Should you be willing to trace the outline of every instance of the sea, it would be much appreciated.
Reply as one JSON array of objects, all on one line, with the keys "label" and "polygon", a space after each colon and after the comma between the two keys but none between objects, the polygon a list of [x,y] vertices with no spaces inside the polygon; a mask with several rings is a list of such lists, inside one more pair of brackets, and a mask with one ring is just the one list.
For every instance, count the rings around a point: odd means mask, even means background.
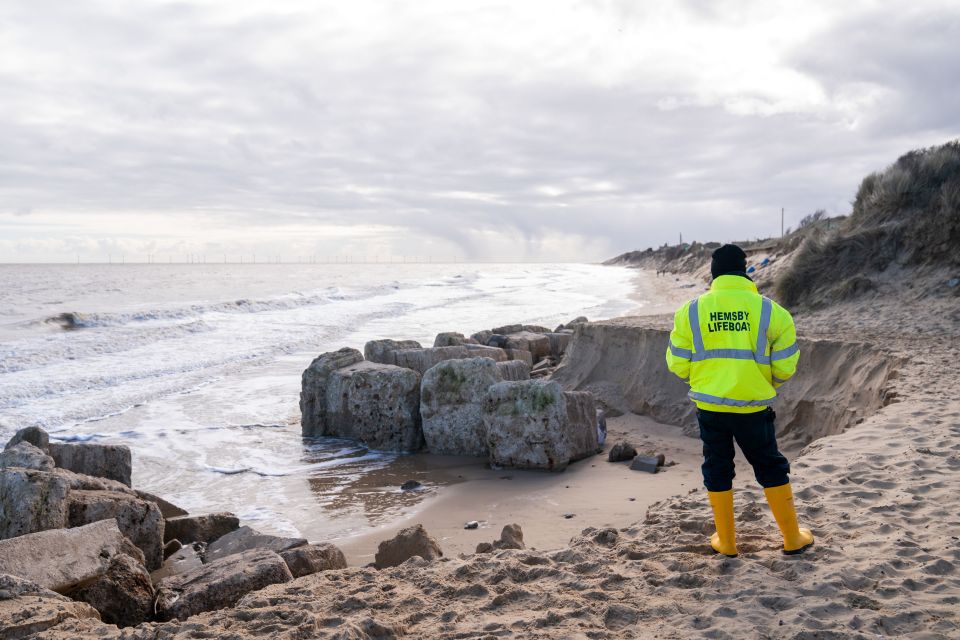
[{"label": "sea", "polygon": [[[246,524],[269,533],[307,537],[312,541],[335,540],[367,532],[415,510],[423,497],[451,480],[425,456],[373,451],[354,441],[331,438],[303,439],[300,432],[299,398],[301,373],[317,355],[346,346],[362,350],[368,339],[414,339],[429,347],[439,331],[459,331],[465,334],[514,322],[552,327],[582,315],[594,320],[617,316],[637,306],[630,298],[637,273],[624,268],[585,264],[456,264],[154,264],[0,265],[0,445],[22,427],[40,426],[56,441],[127,444],[133,452],[133,485],[165,498],[195,513],[232,510]],[[426,492],[401,492],[399,485],[411,477],[422,481]]]}]

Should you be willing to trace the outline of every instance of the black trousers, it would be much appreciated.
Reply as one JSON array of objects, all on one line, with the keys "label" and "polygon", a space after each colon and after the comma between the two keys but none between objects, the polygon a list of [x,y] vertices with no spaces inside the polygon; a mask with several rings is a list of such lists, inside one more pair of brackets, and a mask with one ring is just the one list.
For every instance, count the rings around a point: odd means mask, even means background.
[{"label": "black trousers", "polygon": [[716,412],[699,409],[697,413],[703,447],[704,461],[702,468],[704,483],[709,492],[730,491],[735,473],[734,456],[734,439],[752,467],[758,483],[764,488],[780,486],[789,482],[789,463],[778,449],[775,433],[775,412],[769,408],[763,411],[747,414]]}]

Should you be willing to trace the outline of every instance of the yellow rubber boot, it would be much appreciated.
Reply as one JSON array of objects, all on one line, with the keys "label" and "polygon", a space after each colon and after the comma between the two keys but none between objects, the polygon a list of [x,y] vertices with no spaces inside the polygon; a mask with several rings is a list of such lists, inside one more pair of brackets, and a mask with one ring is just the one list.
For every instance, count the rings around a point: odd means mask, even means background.
[{"label": "yellow rubber boot", "polygon": [[715,552],[734,558],[738,555],[736,543],[733,502],[733,490],[718,492],[708,492],[709,500],[713,511],[716,531],[711,537],[711,545]]},{"label": "yellow rubber boot", "polygon": [[783,553],[789,555],[801,553],[814,544],[814,537],[809,529],[803,529],[798,526],[791,485],[788,483],[777,487],[765,488],[764,491],[774,517],[782,533],[784,541]]}]

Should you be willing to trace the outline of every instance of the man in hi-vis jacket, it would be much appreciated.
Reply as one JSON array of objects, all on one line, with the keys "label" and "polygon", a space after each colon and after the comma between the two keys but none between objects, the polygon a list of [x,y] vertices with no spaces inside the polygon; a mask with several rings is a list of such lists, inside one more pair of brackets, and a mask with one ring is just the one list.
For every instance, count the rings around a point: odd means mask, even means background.
[{"label": "man in hi-vis jacket", "polygon": [[776,303],[759,295],[756,286],[746,273],[746,254],[737,245],[723,245],[712,254],[711,272],[713,279],[710,291],[683,305],[676,313],[666,356],[669,370],[691,385],[689,395],[696,405],[704,456],[702,470],[716,526],[710,544],[716,552],[734,558],[737,554],[733,506],[734,440],[752,466],[757,480],[762,487],[784,539],[783,553],[799,554],[814,544],[812,532],[798,527],[789,478],[789,463],[778,449],[775,434],[773,404],[777,388],[794,375],[799,358],[794,322],[789,312]]}]

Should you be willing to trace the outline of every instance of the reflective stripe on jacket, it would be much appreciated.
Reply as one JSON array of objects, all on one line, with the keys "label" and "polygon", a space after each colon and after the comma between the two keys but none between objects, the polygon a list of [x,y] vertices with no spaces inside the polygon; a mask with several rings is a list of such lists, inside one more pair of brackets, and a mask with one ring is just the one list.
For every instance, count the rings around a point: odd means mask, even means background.
[{"label": "reflective stripe on jacket", "polygon": [[778,387],[794,375],[799,358],[794,322],[789,312],[775,302],[759,295],[755,284],[749,279],[735,275],[723,275],[714,279],[709,292],[685,304],[676,312],[666,356],[669,370],[689,383],[691,388],[689,395],[699,408],[712,411],[746,413],[760,411],[772,404]]}]

